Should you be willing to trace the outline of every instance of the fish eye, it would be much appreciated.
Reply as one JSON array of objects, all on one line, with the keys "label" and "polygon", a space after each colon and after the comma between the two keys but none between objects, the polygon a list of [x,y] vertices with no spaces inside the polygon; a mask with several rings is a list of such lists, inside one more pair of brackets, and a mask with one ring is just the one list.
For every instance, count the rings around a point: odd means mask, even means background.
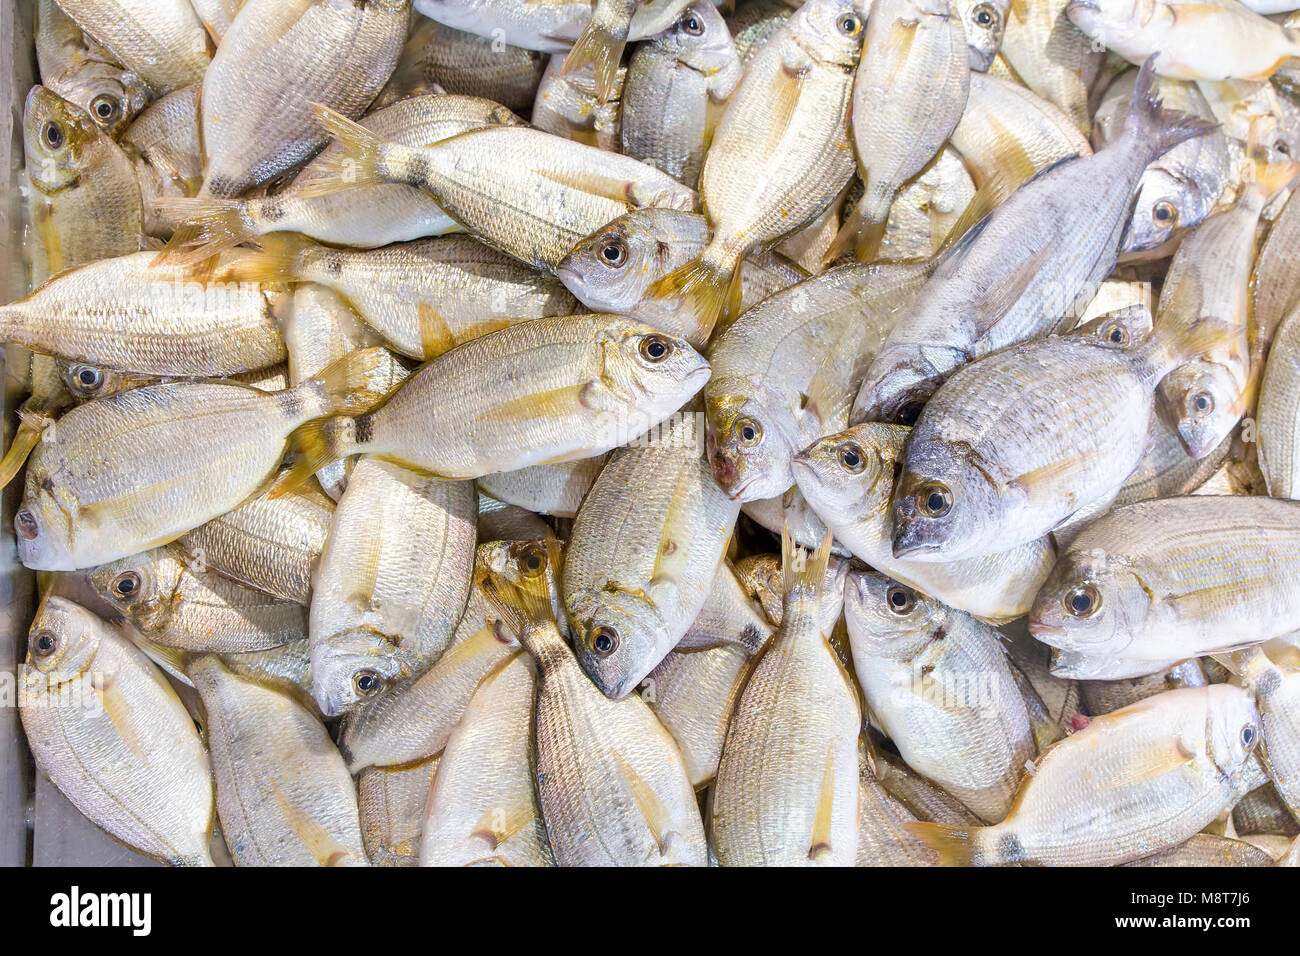
[{"label": "fish eye", "polygon": [[47,658],[56,652],[59,646],[58,636],[53,632],[47,629],[42,629],[32,636],[31,644],[34,656],[41,658]]},{"label": "fish eye", "polygon": [[602,237],[597,249],[598,258],[602,265],[611,268],[620,268],[626,263],[628,255],[628,248],[626,242],[621,236],[613,234]]},{"label": "fish eye", "polygon": [[1257,741],[1257,733],[1253,725],[1248,724],[1242,728],[1240,736],[1241,742],[1244,748],[1248,751],[1252,749]]},{"label": "fish eye", "polygon": [[1109,324],[1103,328],[1103,339],[1117,345],[1128,345],[1130,338],[1128,330],[1119,322]]},{"label": "fish eye", "polygon": [[705,32],[705,26],[702,20],[698,16],[693,13],[688,13],[681,21],[683,31],[688,34],[694,36],[702,36]]},{"label": "fish eye", "polygon": [[755,447],[763,441],[763,429],[759,422],[750,418],[743,418],[736,421],[734,431],[740,443],[746,447]]},{"label": "fish eye", "polygon": [[952,504],[952,496],[948,487],[940,482],[929,482],[920,488],[916,496],[916,503],[920,512],[927,517],[934,518],[942,517],[950,511]]},{"label": "fish eye", "polygon": [[99,121],[106,124],[114,121],[120,117],[121,113],[120,100],[108,94],[100,94],[91,101],[91,113]]},{"label": "fish eye", "polygon": [[655,335],[648,335],[642,339],[639,349],[641,356],[648,362],[657,364],[668,358],[672,351],[672,344],[662,337]]},{"label": "fish eye", "polygon": [[976,24],[983,27],[988,27],[996,24],[998,17],[998,12],[994,7],[989,4],[981,4],[974,9],[973,18]]},{"label": "fish eye", "polygon": [[110,584],[110,595],[116,600],[130,600],[138,595],[141,585],[141,575],[135,571],[126,571],[114,578]]},{"label": "fish eye", "polygon": [[102,370],[88,366],[81,366],[76,373],[76,380],[79,385],[88,390],[98,389],[103,383],[103,374]]},{"label": "fish eye", "polygon": [[541,547],[533,543],[524,550],[519,563],[525,577],[534,578],[543,571],[546,565],[546,557]]},{"label": "fish eye", "polygon": [[1063,597],[1063,606],[1067,613],[1076,618],[1087,618],[1093,616],[1101,606],[1102,600],[1099,592],[1092,584],[1082,584],[1069,589]]},{"label": "fish eye", "polygon": [[1285,141],[1278,139],[1274,145],[1274,150],[1281,155],[1285,156],[1289,156],[1291,153],[1289,146]]},{"label": "fish eye", "polygon": [[1152,206],[1152,216],[1157,225],[1173,227],[1178,223],[1178,211],[1176,206],[1168,200],[1161,200]]},{"label": "fish eye", "polygon": [[1208,391],[1200,390],[1189,395],[1187,402],[1187,411],[1193,415],[1206,415],[1213,412],[1215,405],[1213,396]]},{"label": "fish eye", "polygon": [[852,442],[847,442],[840,445],[837,452],[838,459],[842,467],[851,474],[861,473],[865,467],[864,456],[861,447]]},{"label": "fish eye", "polygon": [[899,410],[896,417],[898,424],[910,427],[915,425],[924,406],[924,403],[917,401],[912,401],[903,405]]},{"label": "fish eye", "polygon": [[34,515],[28,510],[24,509],[18,512],[15,517],[15,528],[18,535],[25,540],[33,540],[39,535],[39,525]]},{"label": "fish eye", "polygon": [[608,656],[617,648],[619,641],[618,631],[607,625],[600,625],[593,629],[590,639],[591,648],[599,655],[603,657]]},{"label": "fish eye", "polygon": [[65,141],[65,135],[61,126],[57,123],[53,121],[49,121],[44,126],[42,132],[42,136],[45,143],[51,150],[57,150],[61,148]]},{"label": "fish eye", "polygon": [[384,686],[384,679],[376,672],[372,670],[360,670],[353,675],[353,685],[358,695],[364,698],[373,697],[381,692]]},{"label": "fish eye", "polygon": [[915,606],[916,602],[915,592],[911,589],[900,585],[893,585],[888,590],[886,596],[888,606],[891,612],[900,616],[910,613]]},{"label": "fish eye", "polygon": [[840,33],[846,37],[856,37],[861,30],[862,26],[861,21],[856,14],[849,13],[840,17],[837,21],[836,26]]}]

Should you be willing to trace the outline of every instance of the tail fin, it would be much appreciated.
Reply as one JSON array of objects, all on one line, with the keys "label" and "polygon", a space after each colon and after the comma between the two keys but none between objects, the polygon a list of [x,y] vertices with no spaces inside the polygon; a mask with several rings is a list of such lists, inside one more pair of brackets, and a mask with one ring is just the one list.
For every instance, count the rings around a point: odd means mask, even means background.
[{"label": "tail fin", "polygon": [[391,355],[382,347],[376,346],[349,352],[330,364],[324,369],[285,394],[302,403],[301,413],[310,418],[320,418],[333,415],[356,415],[371,409],[387,395],[391,381]]},{"label": "tail fin", "polygon": [[323,151],[312,163],[310,182],[294,190],[294,195],[305,198],[332,194],[345,189],[385,182],[380,173],[380,151],[385,145],[384,141],[366,128],[323,105],[314,104],[312,110],[317,119],[341,148]]},{"label": "tail fin", "polygon": [[1145,347],[1150,365],[1156,369],[1158,377],[1162,378],[1174,369],[1204,355],[1214,352],[1239,339],[1243,334],[1241,330],[1218,319],[1203,318],[1184,334],[1175,326],[1168,324],[1157,324]]},{"label": "tail fin", "polygon": [[512,631],[520,636],[521,643],[529,647],[529,634],[539,626],[556,627],[547,571],[550,567],[558,573],[561,559],[560,543],[556,538],[548,538],[545,543],[546,563],[539,567],[523,569],[516,583],[485,564],[475,568],[475,583],[488,602]]},{"label": "tail fin", "polygon": [[618,72],[627,40],[626,32],[620,37],[594,18],[589,22],[565,59],[560,69],[561,76],[579,71],[589,65],[593,65],[596,95],[600,103],[606,103],[615,98],[618,91]]},{"label": "tail fin", "polygon": [[1129,112],[1125,122],[1125,134],[1140,143],[1147,144],[1152,158],[1162,155],[1183,141],[1206,134],[1217,128],[1218,124],[1178,111],[1163,108],[1155,81],[1154,63],[1157,57],[1154,53],[1143,63],[1137,78]]},{"label": "tail fin", "polygon": [[260,249],[241,256],[220,269],[220,278],[225,281],[241,282],[261,284],[290,283],[298,281],[300,270],[300,256],[307,249],[314,247],[316,243],[302,235],[294,233],[275,233],[262,237],[259,241]]},{"label": "tail fin", "polygon": [[855,259],[866,262],[872,261],[878,256],[887,225],[889,206],[881,210],[867,208],[867,198],[865,195],[849,214],[834,238],[823,259],[823,264],[828,264],[852,249]]},{"label": "tail fin", "polygon": [[741,294],[741,271],[739,261],[735,262],[729,271],[701,258],[693,260],[660,278],[648,288],[645,295],[648,299],[664,302],[674,300],[680,305],[675,311],[681,320],[676,331],[692,342],[706,342],[720,319],[729,321],[739,314]]},{"label": "tail fin", "polygon": [[153,265],[172,264],[182,266],[195,265],[253,238],[258,234],[258,227],[247,214],[247,204],[244,200],[202,196],[193,198],[181,197],[160,197],[154,200],[153,208],[156,213],[178,224],[171,239],[153,261]]},{"label": "tail fin", "polygon": [[267,498],[282,498],[299,489],[319,470],[329,464],[362,450],[356,439],[356,419],[348,416],[310,421],[300,426],[290,435],[289,446],[294,458],[292,464],[277,476],[267,494]]},{"label": "tail fin", "polygon": [[833,536],[828,527],[819,548],[809,556],[807,551],[794,542],[786,525],[782,528],[782,564],[784,593],[787,598],[794,596],[807,596],[819,598],[825,589],[825,582]]},{"label": "tail fin", "polygon": [[19,410],[18,415],[20,421],[9,447],[0,463],[0,488],[6,487],[20,471],[31,453],[40,442],[45,428],[54,423],[54,419],[26,410]]},{"label": "tail fin", "polygon": [[974,865],[976,849],[973,840],[975,829],[957,825],[923,822],[909,822],[902,825],[906,831],[924,843],[939,854],[941,866],[965,867]]}]

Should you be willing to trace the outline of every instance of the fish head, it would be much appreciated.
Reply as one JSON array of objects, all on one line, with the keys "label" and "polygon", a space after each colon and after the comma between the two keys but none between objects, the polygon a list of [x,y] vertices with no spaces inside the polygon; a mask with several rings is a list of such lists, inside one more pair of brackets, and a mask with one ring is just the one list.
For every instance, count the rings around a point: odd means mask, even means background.
[{"label": "fish head", "polygon": [[[563,634],[567,632],[567,616],[563,610],[558,583],[559,568],[555,567],[547,542],[539,540],[502,540],[479,544],[476,554],[476,563],[517,586],[540,573],[545,573],[557,625]],[[557,542],[552,542],[556,554],[563,555]],[[480,580],[477,573],[474,580]]]},{"label": "fish head", "polygon": [[1123,557],[1098,549],[1082,549],[1068,552],[1060,558],[1035,598],[1029,614],[1029,631],[1036,639],[1053,647],[1081,653],[1092,659],[1122,658],[1124,652],[1142,633],[1152,607],[1151,594]]},{"label": "fish head", "polygon": [[985,473],[969,455],[947,441],[935,440],[919,443],[913,438],[908,449],[905,468],[895,484],[892,503],[893,523],[892,547],[894,556],[931,560],[964,557],[992,550],[1001,515],[1008,506]]},{"label": "fish head", "polygon": [[[614,393],[630,401],[635,410],[649,419],[645,427],[659,421],[683,405],[705,385],[711,373],[710,364],[686,340],[629,319],[617,319],[607,326],[603,335],[603,380]],[[640,434],[645,428],[638,428],[631,434]]]},{"label": "fish head", "polygon": [[786,28],[790,29],[804,51],[820,62],[856,69],[865,37],[867,14],[863,0],[807,0],[787,21]]},{"label": "fish head", "polygon": [[1152,332],[1154,320],[1150,308],[1144,303],[1137,303],[1104,314],[1078,326],[1069,335],[1094,339],[1109,347],[1118,348],[1127,348],[1134,344],[1146,341]]},{"label": "fish head", "polygon": [[692,214],[669,210],[645,208],[632,211],[614,220],[598,231],[580,241],[557,266],[556,273],[562,284],[586,307],[601,312],[628,313],[640,303],[648,287],[673,268],[673,242],[680,229],[674,220],[684,217],[698,221],[699,243],[704,241],[703,219]]},{"label": "fish head", "polygon": [[1209,697],[1208,716],[1205,729],[1207,754],[1224,775],[1233,776],[1239,773],[1253,757],[1261,738],[1262,723],[1254,694],[1247,689],[1228,684],[1222,684],[1196,689]]},{"label": "fish head", "polygon": [[42,602],[34,618],[28,636],[26,665],[30,681],[33,673],[41,675],[32,682],[35,687],[57,686],[86,674],[93,662],[107,624],[94,614],[76,603],[56,595],[49,595]]},{"label": "fish head", "polygon": [[401,653],[398,640],[365,627],[358,627],[322,640],[312,640],[310,646],[312,696],[325,717],[336,717],[361,706],[371,704],[410,672],[413,664],[410,655]]},{"label": "fish head", "polygon": [[50,470],[42,459],[42,453],[48,446],[43,442],[37,448],[28,463],[24,498],[13,520],[18,553],[21,563],[29,569],[47,571],[76,571],[85,566],[79,559],[80,543],[74,533],[70,516],[76,513],[76,502],[67,502],[59,487],[50,476]]},{"label": "fish head", "polygon": [[660,42],[665,51],[680,63],[708,78],[710,96],[715,102],[724,100],[731,95],[739,81],[742,73],[738,51],[721,14],[713,3],[702,3],[687,8],[673,27],[663,34]]},{"label": "fish head", "polygon": [[107,149],[116,148],[82,110],[43,87],[35,86],[28,95],[23,121],[26,168],[32,183],[45,194],[77,186],[88,169],[95,165]]},{"label": "fish head", "polygon": [[621,699],[637,688],[675,643],[654,604],[642,594],[620,590],[611,583],[597,593],[570,601],[570,619],[575,631],[573,642],[574,653],[581,667],[595,685],[610,699]]},{"label": "fish head", "polygon": [[1141,21],[1143,8],[1149,12],[1153,5],[1152,0],[1070,0],[1066,7],[1066,16],[1083,33],[1094,40],[1103,42],[1110,46],[1130,35]]},{"label": "fish head", "polygon": [[866,423],[819,439],[796,455],[792,463],[794,477],[800,491],[816,513],[833,528],[845,524],[850,524],[887,510],[908,429],[900,426]]},{"label": "fish head", "polygon": [[1234,374],[1222,364],[1203,358],[1177,368],[1162,381],[1160,388],[1167,422],[1177,432],[1190,456],[1197,459],[1204,458],[1214,450],[1234,428],[1242,413],[1242,389]]},{"label": "fish head", "polygon": [[58,359],[56,363],[60,377],[68,391],[79,400],[84,402],[97,398],[104,398],[135,387],[157,381],[147,376],[141,376],[86,364]]},{"label": "fish head", "polygon": [[793,482],[789,463],[797,448],[790,438],[792,423],[784,421],[742,380],[730,379],[710,384],[705,401],[706,453],[719,487],[733,500],[744,502],[781,496]]},{"label": "fish head", "polygon": [[140,77],[113,64],[96,61],[84,61],[67,71],[56,81],[56,87],[62,96],[85,112],[100,130],[116,139],[125,131],[150,102],[151,96],[148,86]]},{"label": "fish head", "polygon": [[1182,178],[1163,168],[1151,166],[1143,174],[1130,223],[1120,252],[1127,253],[1151,250],[1163,246],[1184,229],[1197,224],[1209,210],[1199,184]]},{"label": "fish head", "polygon": [[1005,29],[1006,19],[1010,6],[1010,0],[963,0],[955,7],[962,16],[968,45],[970,69],[983,73],[989,69],[1000,47]]},{"label": "fish head", "polygon": [[[967,356],[960,350],[934,346],[921,347],[900,345],[883,349],[874,359],[856,399],[850,418],[850,422],[885,422],[909,426],[915,424],[924,405],[937,389],[943,377],[950,371],[966,362]],[[932,360],[942,354],[939,364]]]},{"label": "fish head", "polygon": [[783,577],[781,557],[774,553],[748,556],[735,564],[737,576],[747,594],[759,603],[767,620],[774,626],[779,626],[783,616]]},{"label": "fish head", "polygon": [[850,571],[845,590],[844,607],[849,634],[855,648],[877,655],[913,655],[937,636],[942,636],[947,611],[942,605],[908,586],[874,571]]},{"label": "fish head", "polygon": [[104,564],[90,571],[86,577],[93,589],[125,617],[129,618],[145,635],[156,635],[166,629],[184,570],[182,562],[170,549],[160,548]]}]

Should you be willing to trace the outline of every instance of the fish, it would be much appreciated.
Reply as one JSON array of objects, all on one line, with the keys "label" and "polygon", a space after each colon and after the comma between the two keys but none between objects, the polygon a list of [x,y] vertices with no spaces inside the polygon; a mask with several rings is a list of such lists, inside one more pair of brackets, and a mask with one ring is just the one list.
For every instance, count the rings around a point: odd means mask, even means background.
[{"label": "fish", "polygon": [[945,145],[922,172],[898,192],[889,208],[876,258],[891,261],[929,259],[939,252],[966,216],[965,211],[976,196],[976,187],[960,154],[950,146]]},{"label": "fish", "polygon": [[202,136],[207,162],[201,196],[235,197],[310,159],[327,142],[325,133],[312,117],[313,103],[331,107],[351,119],[357,119],[386,83],[405,44],[411,0],[373,0],[364,4],[283,0],[246,0],[204,74],[201,107]]},{"label": "fish", "polygon": [[100,597],[118,614],[130,620],[144,637],[163,646],[193,652],[244,653],[270,650],[301,639],[306,635],[307,615],[299,603],[281,600],[188,562],[184,554],[172,548],[162,548],[99,565],[85,577]]},{"label": "fish", "polygon": [[19,712],[36,765],[83,815],[114,837],[149,857],[176,865],[213,866],[209,848],[214,816],[214,790],[208,752],[183,704],[160,670],[130,641],[81,605],[52,594],[39,605],[27,639],[28,653],[23,668]]},{"label": "fish", "polygon": [[1274,833],[1292,836],[1300,834],[1300,824],[1280,797],[1273,783],[1269,782],[1245,795],[1234,807],[1232,817],[1234,828],[1239,835],[1253,835]]},{"label": "fish", "polygon": [[[556,267],[556,275],[568,290],[589,310],[631,315],[659,329],[684,336],[696,347],[703,347],[709,339],[697,325],[679,323],[678,313],[645,294],[655,281],[699,254],[708,243],[708,221],[700,214],[649,206],[626,213],[577,243]],[[808,277],[807,272],[777,252],[749,254],[741,262],[741,308],[748,309],[765,298]]]},{"label": "fish", "polygon": [[859,746],[859,840],[855,866],[931,866],[937,863],[938,855],[902,828],[902,823],[913,822],[917,819],[901,802],[887,792],[877,779],[872,769],[874,764],[864,740]]},{"label": "fish", "polygon": [[688,406],[645,438],[614,453],[582,502],[566,546],[562,585],[565,606],[575,634],[574,653],[582,669],[601,692],[616,700],[628,696],[683,638],[709,597],[710,587],[725,556],[740,508],[716,485],[703,452],[703,417]]},{"label": "fish", "polygon": [[436,777],[440,757],[433,757],[407,767],[367,767],[358,776],[358,799],[361,834],[371,865],[383,867],[418,866],[420,844],[432,782]]},{"label": "fish", "polygon": [[1261,648],[1255,647],[1231,655],[1232,667],[1243,686],[1254,693],[1261,718],[1261,759],[1278,794],[1296,819],[1300,821],[1300,668],[1275,664]]},{"label": "fish", "polygon": [[218,376],[264,368],[285,359],[284,342],[272,314],[279,300],[258,286],[211,283],[187,269],[175,267],[150,268],[153,252],[138,252],[74,266],[50,278],[28,296],[0,308],[0,342],[91,365],[156,376]]},{"label": "fish", "polygon": [[536,747],[533,731],[536,680],[530,661],[517,654],[502,665],[478,687],[446,745],[429,798],[419,845],[420,866],[555,866],[539,804],[533,772]]},{"label": "fish", "polygon": [[1005,818],[1029,762],[1037,755],[1028,713],[994,629],[967,614],[952,609],[880,574],[852,571],[845,585],[845,609],[855,674],[874,722],[889,736],[909,766],[946,790],[989,824]]},{"label": "fish", "polygon": [[750,0],[750,2],[740,3],[725,16],[725,21],[736,45],[742,67],[746,65],[756,52],[775,35],[798,6],[783,0]]},{"label": "fish", "polygon": [[647,294],[676,304],[686,322],[693,322],[705,338],[721,316],[737,314],[739,263],[744,253],[773,244],[816,220],[849,183],[855,169],[847,132],[854,71],[857,67],[865,33],[865,11],[853,0],[810,0],[797,10],[750,62],[717,127],[702,169],[700,191],[714,234],[701,255],[658,280]]},{"label": "fish", "polygon": [[220,43],[246,0],[191,0],[194,8],[214,42]]},{"label": "fish", "polygon": [[106,48],[118,62],[141,78],[154,94],[160,96],[202,80],[209,68],[211,57],[207,32],[189,0],[56,0],[63,12]]},{"label": "fish", "polygon": [[1296,440],[1300,432],[1300,307],[1283,321],[1270,348],[1268,361],[1263,371],[1258,400],[1258,456],[1270,496],[1291,499],[1300,498],[1300,445]]},{"label": "fish", "polygon": [[874,772],[885,791],[919,821],[960,824],[980,824],[979,818],[952,796],[913,770],[897,755],[874,746]]},{"label": "fish", "polygon": [[1271,855],[1245,842],[1198,832],[1182,844],[1122,865],[1133,867],[1178,867],[1197,866],[1218,867],[1241,866],[1270,866],[1273,862]]},{"label": "fish", "polygon": [[1170,326],[1143,337],[1134,336],[1121,322],[1111,324],[1114,339],[1072,334],[1020,343],[956,370],[928,400],[908,438],[900,476],[894,486],[892,547],[895,557],[941,561],[972,558],[1032,542],[1076,519],[1105,509],[1144,454],[1156,387],[1167,374],[1223,334],[1212,326],[1186,338]]},{"label": "fish", "polygon": [[609,458],[607,454],[567,462],[534,465],[519,469],[482,476],[478,480],[477,484],[481,492],[508,504],[524,508],[532,512],[564,518],[575,517],[582,501]]},{"label": "fish", "polygon": [[564,57],[556,54],[551,57],[538,88],[532,111],[531,122],[534,127],[574,141],[617,153],[621,137],[622,109],[620,97],[627,68],[618,67],[614,84],[604,99],[598,94],[593,66],[589,65],[578,71],[566,73],[563,67]]},{"label": "fish", "polygon": [[987,73],[1001,46],[1011,5],[1011,0],[959,0],[953,4],[954,11],[963,18],[965,34],[968,47],[970,69],[976,73]]},{"label": "fish", "polygon": [[1183,687],[1196,687],[1205,686],[1210,683],[1198,659],[1188,659],[1158,673],[1136,678],[1110,681],[1106,680],[1085,680],[1079,682],[1081,702],[1089,715],[1098,716],[1110,713],[1162,692]]},{"label": "fish", "polygon": [[124,151],[81,110],[44,87],[33,86],[27,97],[23,117],[24,158],[30,189],[26,206],[44,257],[33,266],[38,279],[93,261],[138,252],[144,231],[141,192],[133,163]]},{"label": "fish", "polygon": [[430,19],[417,18],[391,77],[371,108],[377,110],[407,98],[441,89],[449,94],[478,97],[497,103],[516,114],[525,115],[532,107],[540,81],[548,63],[548,57],[536,51],[511,45],[490,36],[482,36],[449,27]]},{"label": "fish", "polygon": [[678,745],[638,694],[614,700],[601,693],[584,674],[557,627],[545,570],[560,562],[559,544],[552,539],[545,548],[546,564],[512,580],[486,569],[478,584],[488,602],[516,634],[537,667],[535,726],[537,798],[557,865],[707,865],[706,841],[697,804]]},{"label": "fish", "polygon": [[535,319],[473,339],[428,363],[388,396],[380,408],[357,418],[338,417],[298,431],[294,441],[301,454],[293,470],[302,479],[326,463],[357,453],[370,453],[441,478],[474,478],[492,473],[595,456],[616,447],[659,423],[698,392],[709,372],[709,364],[685,342],[624,318],[599,314]]},{"label": "fish", "polygon": [[540,540],[552,533],[549,525],[540,516],[525,508],[501,502],[479,492],[476,523],[478,539],[484,541]]},{"label": "fish", "polygon": [[527,319],[572,314],[575,301],[554,277],[539,274],[508,256],[465,235],[452,235],[389,245],[373,250],[340,249],[303,240],[263,238],[263,251],[239,258],[220,277],[267,284],[285,280],[312,282],[334,290],[385,343],[403,355],[425,362],[475,337]]},{"label": "fish", "polygon": [[832,259],[851,247],[860,261],[875,259],[891,205],[902,186],[918,174],[938,153],[962,117],[968,95],[971,71],[963,18],[948,0],[874,0],[867,21],[863,56],[854,77],[851,122],[859,172],[865,187],[862,197],[848,215],[826,257]]},{"label": "fish", "polygon": [[991,622],[1009,621],[1026,613],[1053,566],[1057,552],[1050,540],[1041,539],[986,556],[942,562],[895,557],[893,550],[891,498],[897,473],[901,468],[909,432],[904,426],[865,424],[823,437],[795,456],[793,466],[798,488],[840,542],[869,566],[952,607]]},{"label": "fish", "polygon": [[810,557],[783,536],[784,611],[781,624],[754,666],[730,721],[714,787],[710,830],[719,866],[749,865],[828,866],[852,865],[858,853],[858,737],[863,719],[858,697],[824,626],[824,601],[842,601],[843,575],[828,590],[826,579],[831,540],[828,532],[819,550]]},{"label": "fish", "polygon": [[64,415],[35,450],[28,464],[23,504],[15,518],[20,560],[37,570],[75,570],[88,568],[169,543],[188,531],[234,508],[262,488],[276,472],[291,432],[306,420],[336,412],[357,411],[382,398],[371,391],[369,378],[383,350],[354,352],[292,390],[268,393],[237,383],[178,381],[142,387],[81,405]]},{"label": "fish", "polygon": [[735,90],[743,74],[739,53],[722,16],[710,2],[688,7],[672,28],[635,46],[629,63],[622,93],[621,151],[666,172],[693,188],[697,187],[704,158],[722,108]]},{"label": "fish", "polygon": [[1088,36],[1137,65],[1156,55],[1156,68],[1162,76],[1185,80],[1266,79],[1290,57],[1300,54],[1300,35],[1269,20],[1240,3],[1218,0],[1153,0],[1143,3],[1132,0],[1070,0],[1066,11],[1071,22]]},{"label": "fish", "polygon": [[[444,25],[492,39],[499,43],[547,53],[568,53],[593,19],[594,6],[591,0],[563,0],[542,4],[522,4],[512,0],[415,0],[416,11]],[[627,28],[627,41],[641,40],[661,32],[672,24],[685,6],[684,0],[644,0],[636,3]],[[619,56],[613,56],[611,62],[618,62]]]},{"label": "fish", "polygon": [[189,674],[203,701],[222,831],[237,866],[365,866],[368,862],[362,841],[355,787],[342,759],[317,715],[306,709],[292,697],[230,672],[217,656],[205,655],[190,664]]},{"label": "fish", "polygon": [[[909,424],[941,382],[960,365],[1007,346],[1067,328],[1115,263],[1140,173],[1152,159],[1183,141],[1210,131],[1210,123],[1160,108],[1150,62],[1138,77],[1135,99],[1122,136],[1097,154],[1066,159],[1041,171],[950,246],[905,317],[895,327],[873,361],[855,401],[850,424],[880,420]],[[1074,201],[1082,181],[1089,182],[1092,198],[1087,204]],[[1044,207],[1056,211],[1050,222],[1042,222]]]},{"label": "fish", "polygon": [[[1073,656],[1060,667],[1072,664],[1070,677],[1111,679],[1154,673],[1189,657],[1232,650],[1300,629],[1300,605],[1292,600],[1288,586],[1295,549],[1290,545],[1299,506],[1289,501],[1258,497],[1198,495],[1143,501],[1110,511],[1083,530],[1062,554],[1034,602],[1028,622],[1034,638]],[[1240,574],[1243,567],[1253,568],[1249,576]],[[1091,673],[1109,667],[1109,673]]]},{"label": "fish", "polygon": [[779,497],[795,482],[790,463],[796,453],[818,437],[843,427],[853,391],[890,329],[929,275],[929,263],[877,263],[839,265],[782,291],[761,302],[716,337],[707,350],[713,373],[704,390],[709,459],[720,487],[740,502]]},{"label": "fish", "polygon": [[385,461],[363,457],[351,471],[312,580],[309,623],[311,642],[313,695],[325,716],[332,717],[358,706],[367,706],[407,675],[425,670],[446,650],[469,595],[476,536],[476,497],[472,483],[434,480]]},{"label": "fish", "polygon": [[306,606],[310,601],[312,575],[330,530],[336,504],[317,487],[308,484],[288,495],[273,497],[267,491],[249,499],[234,509],[182,535],[176,543],[188,558],[188,566],[210,570],[274,597]]},{"label": "fish", "polygon": [[[327,189],[334,163],[344,148],[331,144],[285,189],[270,195],[232,198],[209,195],[155,200],[153,208],[169,218],[185,222],[188,230],[173,238],[159,260],[182,264],[206,261],[221,250],[274,233],[298,232],[317,241],[355,248],[369,249],[459,230],[460,226],[420,189],[402,183],[361,185],[332,192]],[[431,145],[475,129],[523,124],[519,118],[500,105],[481,98],[435,94],[413,97],[367,115],[362,121],[363,128],[401,145],[415,147]]]},{"label": "fish", "polygon": [[[668,176],[634,159],[613,154],[542,131],[521,126],[484,127],[418,149],[387,140],[323,107],[316,116],[343,148],[317,158],[319,185],[303,188],[301,195],[327,195],[365,185],[404,183],[421,189],[467,232],[541,271],[553,272],[558,263],[579,240],[630,209],[649,205],[693,211],[697,194]],[[517,161],[504,165],[499,160],[505,154]]]},{"label": "fish", "polygon": [[1012,1],[1000,48],[1000,56],[1016,77],[1035,93],[1059,107],[1079,128],[1086,137],[1090,132],[1089,88],[1098,74],[1103,58],[1103,45],[1094,43],[1068,16],[1069,0],[1045,0],[1041,2],[1018,2]]},{"label": "fish", "polygon": [[[163,196],[195,196],[202,185],[203,165],[199,118],[199,103],[201,84],[193,84],[160,98],[148,106],[126,130],[121,139],[124,146],[133,150],[157,179],[156,195],[147,203],[146,218],[154,214],[153,203]],[[138,171],[142,182],[147,178]]]},{"label": "fish", "polygon": [[1012,862],[1045,865],[1113,865],[1130,862],[1182,843],[1209,824],[1241,795],[1236,791],[1247,774],[1259,740],[1260,720],[1250,693],[1228,685],[1171,690],[1094,720],[1086,727],[1056,744],[1036,761],[1033,775],[1027,776],[1008,817],[994,826],[976,827],[923,823],[907,824],[905,828],[938,851],[947,865],[1004,865]]}]

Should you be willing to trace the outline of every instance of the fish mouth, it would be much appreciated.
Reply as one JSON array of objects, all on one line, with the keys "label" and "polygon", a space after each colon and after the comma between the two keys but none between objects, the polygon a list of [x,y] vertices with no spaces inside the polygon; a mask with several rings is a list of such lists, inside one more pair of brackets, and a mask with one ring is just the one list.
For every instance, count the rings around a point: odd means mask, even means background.
[{"label": "fish mouth", "polygon": [[1060,647],[1056,642],[1068,636],[1068,630],[1063,626],[1044,623],[1030,623],[1027,628],[1031,636],[1042,643],[1055,647]]},{"label": "fish mouth", "polygon": [[1094,12],[1100,12],[1100,4],[1099,0],[1070,0],[1066,8],[1067,15],[1078,10],[1086,10]]}]

